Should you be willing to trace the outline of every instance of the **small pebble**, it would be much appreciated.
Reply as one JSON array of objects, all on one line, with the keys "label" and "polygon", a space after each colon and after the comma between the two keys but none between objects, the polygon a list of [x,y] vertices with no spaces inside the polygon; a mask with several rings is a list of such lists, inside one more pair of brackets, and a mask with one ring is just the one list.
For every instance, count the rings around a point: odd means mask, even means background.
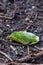
[{"label": "small pebble", "polygon": [[36,6],[32,6],[32,9],[36,8],[34,7]]},{"label": "small pebble", "polygon": [[30,19],[28,17],[24,19],[27,21]]},{"label": "small pebble", "polygon": [[33,58],[32,62],[36,61],[34,60]]},{"label": "small pebble", "polygon": [[34,21],[30,20],[29,22],[32,23]]},{"label": "small pebble", "polygon": [[36,32],[37,32],[37,30],[33,31]]},{"label": "small pebble", "polygon": [[13,32],[13,29],[11,29],[11,32]]},{"label": "small pebble", "polygon": [[39,34],[42,30],[42,28],[37,28],[37,32],[38,30]]},{"label": "small pebble", "polygon": [[33,9],[29,8],[29,12],[30,11]]},{"label": "small pebble", "polygon": [[10,27],[10,25],[8,24],[5,26]]}]

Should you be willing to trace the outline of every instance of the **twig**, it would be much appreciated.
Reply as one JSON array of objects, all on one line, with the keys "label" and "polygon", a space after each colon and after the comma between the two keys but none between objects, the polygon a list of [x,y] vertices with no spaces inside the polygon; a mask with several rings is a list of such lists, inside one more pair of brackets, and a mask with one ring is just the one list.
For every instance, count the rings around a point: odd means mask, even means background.
[{"label": "twig", "polygon": [[40,52],[34,55],[37,56],[35,57],[42,56],[43,55],[43,51]]},{"label": "twig", "polygon": [[0,63],[0,65],[6,65],[8,64],[3,63]]},{"label": "twig", "polygon": [[43,51],[40,52],[36,54],[31,54],[31,58],[32,56],[34,60],[35,59],[43,55]]},{"label": "twig", "polygon": [[40,48],[36,46],[34,46],[37,50],[41,51],[41,48]]},{"label": "twig", "polygon": [[13,61],[7,54],[1,51],[0,52],[0,53],[7,57],[10,61]]},{"label": "twig", "polygon": [[18,63],[15,61],[10,61],[12,62],[8,62],[7,65],[11,65],[9,64],[13,65],[14,63],[14,65]]},{"label": "twig", "polygon": [[28,31],[28,30],[31,26],[33,24],[29,24],[28,22],[26,29],[23,31]]},{"label": "twig", "polygon": [[10,47],[14,52],[16,49],[17,48],[14,48],[11,44]]},{"label": "twig", "polygon": [[12,19],[12,17],[4,16],[0,15],[0,18]]},{"label": "twig", "polygon": [[28,56],[29,54],[29,46],[27,46]]},{"label": "twig", "polygon": [[31,60],[29,59],[33,60],[34,58],[34,60],[43,55],[43,51],[40,52],[36,54],[30,54],[20,59],[15,60],[18,62],[25,62]]},{"label": "twig", "polygon": [[18,62],[23,62],[28,60],[32,57],[29,57],[28,55],[20,59],[15,60]]},{"label": "twig", "polygon": [[35,52],[33,51],[38,52],[39,52],[39,50],[35,48],[31,47],[33,48],[29,48],[31,49],[29,50]]},{"label": "twig", "polygon": [[4,60],[4,58],[0,58],[0,60]]},{"label": "twig", "polygon": [[34,46],[37,50],[42,51],[43,51],[43,47],[41,48],[40,48],[36,46]]},{"label": "twig", "polygon": [[0,13],[0,16],[5,15],[4,13]]}]

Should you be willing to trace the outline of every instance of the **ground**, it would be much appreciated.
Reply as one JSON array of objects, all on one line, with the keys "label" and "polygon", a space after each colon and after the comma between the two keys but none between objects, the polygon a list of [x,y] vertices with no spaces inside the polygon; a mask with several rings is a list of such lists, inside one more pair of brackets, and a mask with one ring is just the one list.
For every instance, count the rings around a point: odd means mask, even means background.
[{"label": "ground", "polygon": [[[17,60],[15,61],[20,61],[16,59],[20,59],[26,56],[27,56],[28,52],[27,50],[27,46],[21,45],[20,43],[12,41],[7,39],[6,37],[12,33],[12,32],[16,31],[20,31],[24,30],[22,31],[27,30],[29,32],[31,32],[35,34],[40,37],[40,42],[33,46],[30,46],[29,49],[34,48],[34,46],[36,46],[40,48],[43,48],[43,1],[41,0],[42,1],[36,0],[37,1],[33,0],[21,0],[23,1],[19,0],[0,0],[0,51],[4,52],[5,53],[9,56],[10,56],[11,59],[7,58],[1,53],[0,54],[0,62],[3,63],[9,63],[9,60],[10,62],[12,58],[13,61]],[[23,62],[30,63],[43,63],[43,56],[42,56],[40,57],[39,57],[33,61],[33,58],[32,60],[28,60],[27,62],[27,60]],[[36,51],[32,51],[31,49],[31,53],[36,53]],[[14,47],[14,50],[11,48]],[[28,26],[28,30],[27,28]],[[20,62],[22,62],[21,60]]]}]

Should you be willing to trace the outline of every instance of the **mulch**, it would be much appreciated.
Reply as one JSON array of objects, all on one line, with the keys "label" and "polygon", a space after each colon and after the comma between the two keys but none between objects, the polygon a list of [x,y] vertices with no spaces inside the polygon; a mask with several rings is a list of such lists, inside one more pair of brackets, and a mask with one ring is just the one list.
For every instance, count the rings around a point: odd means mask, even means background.
[{"label": "mulch", "polygon": [[[29,47],[30,51],[29,52],[30,54],[33,53],[31,54],[36,53],[36,55],[39,51],[36,49],[37,50],[33,50],[35,46],[39,48],[43,48],[43,0],[39,1],[41,0],[21,0],[23,1],[19,0],[0,0],[0,51],[4,52],[6,54],[10,57],[10,59],[5,56],[1,53],[0,54],[0,63],[5,63],[2,65],[7,64],[11,62],[11,58],[14,62],[19,62],[23,63],[21,62],[30,63],[36,63],[34,64],[39,63],[43,63],[43,55],[39,57],[36,59],[32,59],[26,60],[28,59],[21,61],[23,60],[19,61],[19,59],[26,57],[28,55],[27,46],[25,45],[23,45],[17,42],[12,41],[7,39],[6,37],[12,33],[12,32],[17,31],[21,31],[28,30],[26,31],[31,32],[39,36],[41,41],[35,45]],[[14,50],[12,48],[13,46]]]}]

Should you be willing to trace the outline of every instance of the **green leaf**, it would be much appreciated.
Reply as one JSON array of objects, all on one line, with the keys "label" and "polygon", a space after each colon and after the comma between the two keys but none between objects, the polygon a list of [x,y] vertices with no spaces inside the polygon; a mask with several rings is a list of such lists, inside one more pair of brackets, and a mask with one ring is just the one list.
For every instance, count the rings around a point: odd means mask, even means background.
[{"label": "green leaf", "polygon": [[13,32],[11,35],[7,36],[7,38],[13,41],[16,41],[21,43],[24,44],[31,42],[31,44],[35,44],[39,41],[39,37],[32,33],[24,31],[21,31],[17,32]]}]

